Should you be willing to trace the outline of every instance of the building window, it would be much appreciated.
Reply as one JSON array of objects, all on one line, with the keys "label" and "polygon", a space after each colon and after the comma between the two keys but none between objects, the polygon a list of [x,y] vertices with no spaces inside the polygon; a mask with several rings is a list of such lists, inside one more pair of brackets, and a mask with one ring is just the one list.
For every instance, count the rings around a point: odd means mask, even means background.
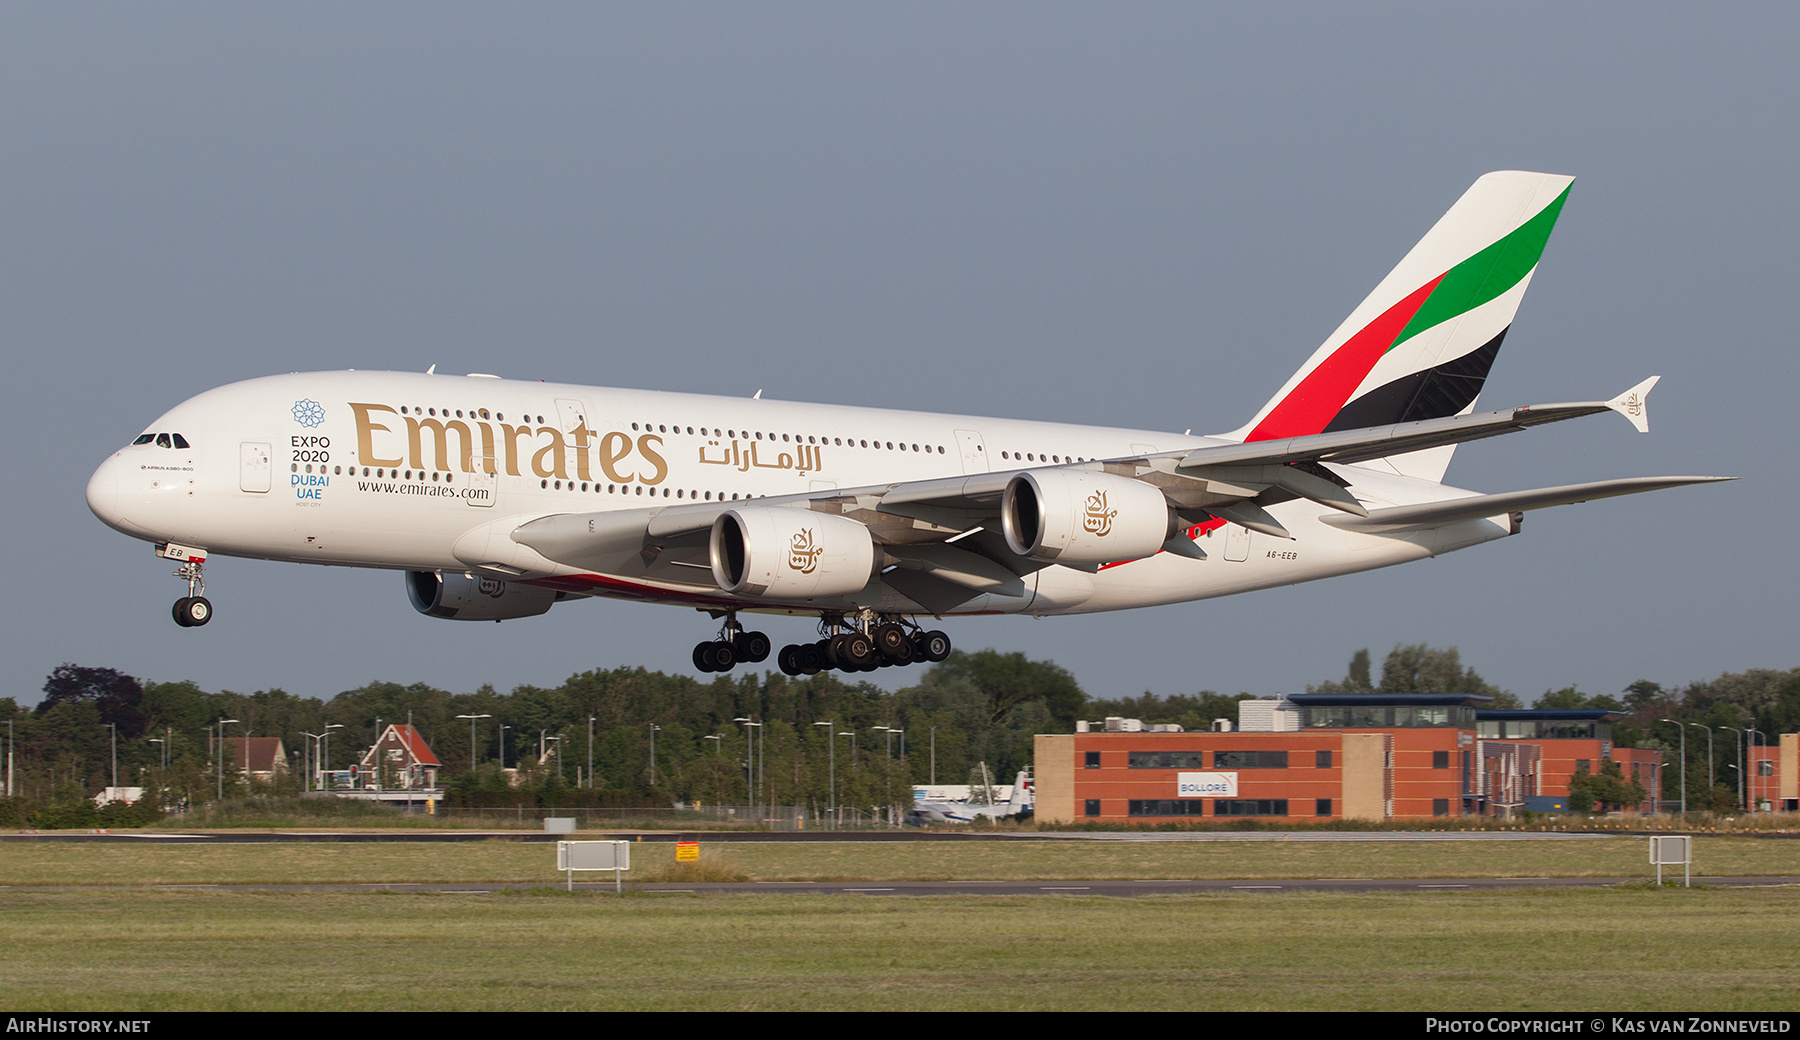
[{"label": "building window", "polygon": [[1288,801],[1284,799],[1217,799],[1215,803],[1215,816],[1279,816],[1284,817],[1288,815]]},{"label": "building window", "polygon": [[1433,751],[1432,766],[1435,769],[1448,769],[1450,764],[1449,761],[1450,753],[1446,750]]},{"label": "building window", "polygon": [[1591,760],[1585,759],[1580,759],[1576,761],[1576,772],[1586,772],[1591,773]]},{"label": "building window", "polygon": [[1128,767],[1134,769],[1204,769],[1204,753],[1197,751],[1184,752],[1172,751],[1128,751]]},{"label": "building window", "polygon": [[1332,815],[1333,800],[1329,798],[1321,798],[1315,800],[1315,816],[1324,817],[1328,817]]},{"label": "building window", "polygon": [[1757,775],[1762,776],[1770,776],[1774,775],[1773,760],[1764,759],[1757,762]]},{"label": "building window", "polygon": [[1204,801],[1200,799],[1174,800],[1144,800],[1134,799],[1128,801],[1128,816],[1186,816],[1199,817],[1204,815]]},{"label": "building window", "polygon": [[1321,769],[1328,769],[1332,767],[1333,761],[1333,752],[1328,749],[1315,751],[1315,767]]},{"label": "building window", "polygon": [[1101,815],[1101,803],[1099,799],[1087,799],[1084,803],[1084,815],[1087,817],[1097,817]]},{"label": "building window", "polygon": [[1447,816],[1450,814],[1449,799],[1441,799],[1433,799],[1433,816]]},{"label": "building window", "polygon": [[1099,751],[1089,751],[1084,753],[1084,768],[1089,769],[1098,769],[1101,765],[1101,756]]},{"label": "building window", "polygon": [[1215,751],[1214,756],[1214,767],[1218,769],[1286,769],[1288,765],[1288,751]]}]

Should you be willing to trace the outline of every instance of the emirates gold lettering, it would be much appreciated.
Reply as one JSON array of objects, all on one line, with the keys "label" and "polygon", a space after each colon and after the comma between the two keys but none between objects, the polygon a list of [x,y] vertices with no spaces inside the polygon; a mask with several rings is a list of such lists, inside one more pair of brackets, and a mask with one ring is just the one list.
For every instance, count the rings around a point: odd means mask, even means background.
[{"label": "emirates gold lettering", "polygon": [[635,478],[635,474],[622,471],[617,467],[620,461],[630,454],[632,449],[632,442],[629,436],[619,431],[611,431],[602,437],[599,444],[599,459],[600,467],[609,480],[619,483],[631,483]]},{"label": "emirates gold lettering", "polygon": [[370,413],[377,411],[398,415],[395,409],[381,404],[351,403],[350,407],[356,418],[358,450],[361,463],[366,466],[397,467],[403,464],[404,459],[400,457],[387,458],[376,454],[373,443],[375,431],[390,432],[389,427],[375,421]]},{"label": "emirates gold lettering", "polygon": [[458,436],[458,460],[461,472],[467,473],[472,472],[473,433],[467,425],[458,419],[445,422],[434,419],[416,419],[409,416],[406,421],[408,431],[411,466],[420,469],[429,469],[424,460],[422,450],[422,430],[429,429],[433,432],[435,450],[434,457],[435,469],[450,472],[448,440],[450,432],[455,431]]},{"label": "emirates gold lettering", "polygon": [[654,435],[646,435],[639,438],[637,445],[639,451],[653,468],[654,475],[640,478],[645,485],[656,485],[661,483],[668,474],[668,468],[665,460],[651,445],[662,445],[662,438]]},{"label": "emirates gold lettering", "polygon": [[534,473],[541,477],[567,478],[564,458],[566,446],[561,431],[554,427],[544,426],[535,431],[540,435],[549,435],[551,439],[550,443],[539,449],[533,456],[532,465]]},{"label": "emirates gold lettering", "polygon": [[[583,422],[567,433],[553,426],[491,424],[485,421],[404,416],[405,429],[381,420],[401,414],[394,406],[367,402],[349,402],[357,427],[358,462],[362,465],[392,468],[409,465],[416,470],[473,473],[478,463],[485,473],[520,476],[528,460],[531,473],[541,477],[569,480],[571,467],[581,481],[592,481],[594,454],[606,479],[618,484],[637,482],[652,486],[662,484],[670,474],[661,436],[645,434],[636,438],[620,430],[600,434]],[[634,455],[642,458],[644,473],[631,463]]]}]

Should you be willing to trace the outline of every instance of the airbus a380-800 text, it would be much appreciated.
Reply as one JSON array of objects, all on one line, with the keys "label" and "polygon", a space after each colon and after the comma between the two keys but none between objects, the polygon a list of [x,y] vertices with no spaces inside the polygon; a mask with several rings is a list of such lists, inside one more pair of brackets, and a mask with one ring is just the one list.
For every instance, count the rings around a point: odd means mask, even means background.
[{"label": "airbus a380-800 text", "polygon": [[1474,413],[1474,404],[1569,192],[1571,177],[1504,171],[1481,177],[1251,420],[1233,432],[1211,436],[509,380],[483,375],[335,372],[280,375],[232,384],[183,401],[100,466],[86,490],[90,509],[111,528],[151,542],[189,587],[172,611],[178,625],[204,626],[213,614],[201,578],[209,554],[400,570],[415,609],[440,619],[499,620],[539,615],[563,600],[599,596],[698,607],[721,621],[718,636],[694,647],[695,666],[709,672],[768,658],[770,638],[741,626],[740,611],[817,617],[820,638],[786,646],[777,660],[789,675],[944,659],[951,641],[918,620],[972,614],[1060,615],[1152,606],[1245,592],[1413,561],[1518,533],[1526,510],[1724,478],[1643,477],[1484,495],[1441,483],[1456,444],[1585,415],[1617,411],[1645,432],[1647,379],[1614,399]]}]

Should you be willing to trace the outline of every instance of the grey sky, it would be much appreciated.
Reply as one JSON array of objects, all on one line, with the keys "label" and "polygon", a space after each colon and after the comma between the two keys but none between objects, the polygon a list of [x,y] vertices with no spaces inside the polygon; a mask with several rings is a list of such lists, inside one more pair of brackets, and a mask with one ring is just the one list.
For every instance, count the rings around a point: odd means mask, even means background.
[{"label": "grey sky", "polygon": [[[1506,167],[1576,174],[1575,188],[1481,401],[1484,407],[1607,397],[1654,373],[1650,436],[1605,416],[1461,448],[1448,480],[1488,492],[1644,473],[1724,473],[1746,480],[1532,514],[1522,537],[1382,572],[1209,602],[1089,618],[958,620],[945,625],[960,647],[1018,650],[1065,664],[1092,694],[1289,691],[1341,674],[1353,650],[1404,641],[1456,646],[1485,677],[1526,697],[1570,683],[1608,693],[1639,677],[1674,683],[1794,661],[1794,364],[1796,12],[1788,6],[1654,9],[1644,5],[1170,5],[12,6],[0,10],[0,314],[5,314],[5,541],[13,560],[0,694],[35,702],[44,676],[64,660],[240,691],[274,686],[322,698],[379,678],[444,686],[554,684],[574,671],[632,665],[679,671],[712,623],[693,611],[590,601],[499,626],[433,621],[412,612],[399,575],[218,559],[207,572],[219,619],[204,630],[177,630],[167,609],[182,588],[146,545],[107,530],[86,511],[82,487],[104,456],[192,392],[270,372],[338,368],[497,372],[512,377],[800,399],[1211,432],[1243,423],[1477,175]],[[805,623],[770,621],[777,643],[803,638]]]}]

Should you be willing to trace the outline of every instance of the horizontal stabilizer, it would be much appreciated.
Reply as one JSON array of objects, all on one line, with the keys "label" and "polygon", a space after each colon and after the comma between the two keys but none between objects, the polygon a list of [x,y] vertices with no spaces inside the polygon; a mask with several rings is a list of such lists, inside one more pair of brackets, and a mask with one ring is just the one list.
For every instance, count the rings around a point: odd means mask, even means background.
[{"label": "horizontal stabilizer", "polygon": [[1712,476],[1667,476],[1626,478],[1555,487],[1477,496],[1372,510],[1367,517],[1332,515],[1321,517],[1322,522],[1346,530],[1371,532],[1437,525],[1694,484],[1724,481],[1737,478]]}]

